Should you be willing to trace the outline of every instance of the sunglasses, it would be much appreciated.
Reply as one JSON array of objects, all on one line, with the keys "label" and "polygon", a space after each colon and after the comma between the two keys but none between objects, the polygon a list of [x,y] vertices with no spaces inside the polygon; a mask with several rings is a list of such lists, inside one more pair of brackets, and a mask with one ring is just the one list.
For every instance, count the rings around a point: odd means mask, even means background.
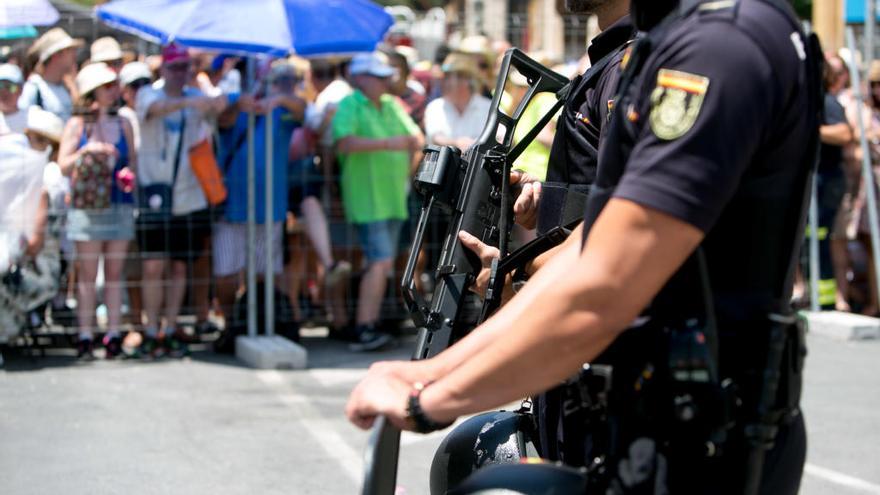
[{"label": "sunglasses", "polygon": [[0,90],[5,90],[13,93],[17,92],[21,89],[21,85],[10,81],[0,81]]},{"label": "sunglasses", "polygon": [[112,81],[102,85],[95,89],[101,89],[105,91],[113,90],[118,88],[118,82],[116,81]]}]

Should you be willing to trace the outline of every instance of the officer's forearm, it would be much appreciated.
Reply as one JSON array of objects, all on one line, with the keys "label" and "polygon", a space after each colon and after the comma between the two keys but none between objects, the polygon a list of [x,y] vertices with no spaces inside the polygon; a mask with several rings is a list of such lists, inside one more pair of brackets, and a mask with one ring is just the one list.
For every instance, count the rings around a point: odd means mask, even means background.
[{"label": "officer's forearm", "polygon": [[576,244],[569,244],[533,278],[514,299],[472,335],[484,341],[480,349],[450,368],[422,393],[422,406],[430,418],[441,421],[499,406],[522,397],[543,391],[575,373],[584,363],[594,360],[638,314],[699,243],[703,234],[693,227],[669,216],[622,200],[612,200],[595,226],[591,239],[582,254]]},{"label": "officer's forearm", "polygon": [[583,223],[580,223],[563,243],[558,246],[543,253],[536,258],[526,266],[526,270],[529,275],[532,276],[536,273],[552,259],[565,249],[566,247],[574,245],[580,246],[582,242]]}]

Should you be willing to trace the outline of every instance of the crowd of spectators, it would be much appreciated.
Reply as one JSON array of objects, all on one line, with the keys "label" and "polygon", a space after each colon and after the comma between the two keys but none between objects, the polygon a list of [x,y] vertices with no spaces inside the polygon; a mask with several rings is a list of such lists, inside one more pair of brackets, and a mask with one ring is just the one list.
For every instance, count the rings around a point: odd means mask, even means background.
[{"label": "crowd of spectators", "polygon": [[[249,253],[254,253],[259,277],[272,276],[291,306],[295,325],[314,318],[329,326],[331,337],[345,339],[355,353],[379,349],[394,341],[392,329],[383,324],[382,304],[397,287],[390,279],[406,250],[420,201],[409,185],[424,145],[450,145],[465,150],[479,138],[490,109],[500,57],[508,45],[477,35],[440,49],[435,61],[421,60],[411,46],[389,46],[350,57],[260,59],[253,86],[243,78],[245,60],[237,56],[193,50],[172,43],[149,55],[122,48],[112,36],[96,39],[88,46],[55,27],[0,65],[0,262],[0,344],[27,328],[48,323],[74,329],[77,356],[89,359],[97,346],[110,358],[124,354],[149,357],[185,355],[191,342],[222,329],[232,331],[231,318],[242,297]],[[826,126],[822,128],[823,149],[818,174],[821,261],[820,300],[823,306],[875,315],[878,311],[858,142],[857,112],[844,60],[833,54],[827,66]],[[880,64],[871,67],[864,117],[874,165],[880,167]],[[519,158],[513,168],[543,180],[556,128],[552,120]],[[256,236],[252,244],[248,236],[248,116],[254,116],[254,173]],[[520,140],[556,101],[545,94],[526,107],[513,141]],[[502,111],[512,115],[526,92],[527,80],[514,72],[500,98]],[[222,176],[224,197],[217,199],[200,171],[207,163]],[[419,257],[417,284],[430,283],[429,261],[438,251],[429,249]],[[533,58],[571,77],[577,72],[546,54],[534,53]],[[273,210],[266,212],[267,152],[272,166]],[[354,249],[340,250],[339,224],[352,233]],[[800,303],[810,294],[803,282],[794,295]],[[428,237],[437,243],[443,225],[433,225]],[[522,230],[516,238],[527,241],[530,232]],[[272,150],[264,146],[271,132]]]},{"label": "crowd of spectators", "polygon": [[[390,344],[394,332],[383,321],[383,304],[397,289],[390,279],[405,252],[419,200],[409,185],[425,144],[450,144],[465,150],[478,138],[489,111],[494,67],[500,54],[483,36],[460,42],[456,51],[444,46],[435,61],[421,60],[411,46],[389,46],[350,57],[260,59],[256,65],[256,82],[247,87],[243,58],[168,45],[149,55],[125,49],[112,37],[98,38],[88,45],[53,27],[22,52],[0,64],[0,185],[16,199],[3,206],[0,234],[0,312],[8,323],[0,333],[0,344],[27,327],[46,323],[72,328],[77,356],[90,359],[101,346],[106,357],[186,355],[190,343],[225,326],[228,332],[243,291],[249,253],[253,250],[259,277],[272,276],[290,302],[297,324],[311,317],[329,325],[331,336],[348,341],[352,352],[371,351]],[[248,115],[254,115],[255,243],[248,239]],[[216,202],[198,172],[207,155],[223,178],[224,199]],[[273,210],[265,211],[266,152],[272,165]],[[340,249],[339,223],[352,233],[352,249]],[[516,103],[513,84],[505,95],[506,110]],[[266,149],[268,131],[274,147]],[[323,313],[315,316],[316,301]]]}]

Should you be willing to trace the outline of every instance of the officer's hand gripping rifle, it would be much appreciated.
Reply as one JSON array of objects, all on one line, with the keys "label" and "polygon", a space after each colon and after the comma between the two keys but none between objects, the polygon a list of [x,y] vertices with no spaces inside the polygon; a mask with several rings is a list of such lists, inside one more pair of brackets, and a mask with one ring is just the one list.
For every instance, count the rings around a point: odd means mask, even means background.
[{"label": "officer's hand gripping rifle", "polygon": [[[487,244],[499,247],[502,258],[508,254],[508,243],[513,216],[510,189],[510,166],[562,106],[569,87],[569,80],[534,61],[517,49],[510,49],[504,56],[487,121],[477,142],[462,155],[459,149],[448,146],[428,146],[413,185],[425,197],[402,282],[403,296],[419,330],[414,360],[434,357],[467,334],[478,321],[477,316],[466,311],[471,296],[469,290],[483,266],[479,257],[460,243],[458,236],[463,229]],[[400,432],[383,418],[378,418],[367,446],[363,495],[391,495],[395,492]],[[452,213],[436,271],[436,283],[430,303],[417,290],[413,279],[418,254],[422,246],[427,225],[436,207]],[[527,106],[537,94],[544,92],[556,94],[559,100],[518,144],[512,148],[514,131]],[[528,79],[529,89],[511,117],[500,110],[501,103],[511,66]],[[495,289],[494,294],[487,294],[487,303],[499,300],[501,290]],[[490,292],[500,284],[491,283]],[[485,309],[479,319],[489,314]]]}]

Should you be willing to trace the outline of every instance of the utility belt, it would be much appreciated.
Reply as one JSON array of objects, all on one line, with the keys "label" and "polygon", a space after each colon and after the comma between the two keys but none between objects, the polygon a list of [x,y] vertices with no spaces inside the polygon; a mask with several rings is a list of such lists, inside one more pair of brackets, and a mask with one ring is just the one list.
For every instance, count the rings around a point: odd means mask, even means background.
[{"label": "utility belt", "polygon": [[[763,318],[726,328],[736,333],[728,336],[720,332],[720,370],[715,361],[707,333],[697,319],[670,324],[652,320],[624,332],[605,353],[564,384],[565,396],[579,398],[581,411],[578,417],[588,422],[589,442],[593,451],[587,454],[595,469],[613,472],[598,464],[625,457],[632,442],[639,438],[651,438],[666,451],[674,451],[682,458],[709,458],[723,455],[732,439],[741,445],[754,445],[767,450],[773,447],[779,427],[798,416],[803,365],[806,352],[803,322],[796,317],[770,314]],[[768,384],[776,383],[775,390],[768,390]]]}]

